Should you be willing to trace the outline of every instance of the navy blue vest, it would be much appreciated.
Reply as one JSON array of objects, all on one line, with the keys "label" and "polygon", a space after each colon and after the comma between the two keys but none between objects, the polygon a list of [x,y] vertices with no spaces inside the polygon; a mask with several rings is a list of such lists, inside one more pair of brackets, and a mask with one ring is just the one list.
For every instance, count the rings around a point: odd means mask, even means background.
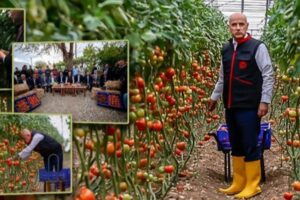
[{"label": "navy blue vest", "polygon": [[35,146],[34,151],[38,152],[39,153],[45,158],[46,158],[50,155],[54,153],[58,153],[62,152],[62,148],[61,144],[60,144],[55,140],[46,134],[40,132],[34,131],[32,131],[32,139],[36,133],[40,134],[44,136],[44,139],[40,141],[36,147]]},{"label": "navy blue vest", "polygon": [[262,77],[261,72],[258,67],[255,59],[255,55],[258,47],[262,42],[258,40],[252,38],[242,43],[239,43],[235,52],[233,46],[232,39],[223,46],[222,53],[222,60],[224,72],[224,82],[223,97],[223,101],[225,108],[237,108],[254,109],[258,108],[261,99],[262,85],[263,81]]}]

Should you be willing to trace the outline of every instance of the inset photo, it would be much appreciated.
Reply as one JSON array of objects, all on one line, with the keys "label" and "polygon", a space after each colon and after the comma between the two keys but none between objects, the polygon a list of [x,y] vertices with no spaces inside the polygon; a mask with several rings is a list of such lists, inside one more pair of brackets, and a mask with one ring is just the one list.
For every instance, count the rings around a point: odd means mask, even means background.
[{"label": "inset photo", "polygon": [[24,9],[10,9],[0,8],[0,25],[1,23],[0,36],[1,40],[0,45],[0,89],[11,89],[12,85],[12,42],[24,42],[24,24],[25,14]]},{"label": "inset photo", "polygon": [[11,90],[5,91],[0,90],[0,112],[11,112],[12,110],[12,97],[11,99],[12,94]]},{"label": "inset photo", "polygon": [[20,114],[14,114],[0,114],[0,190],[0,194],[11,194],[15,195],[24,194],[61,193],[72,193],[71,171],[72,161],[72,141],[71,134],[72,120],[70,115]]},{"label": "inset photo", "polygon": [[128,112],[128,41],[124,40],[118,41],[100,41],[78,42],[47,42],[15,44],[13,49],[14,57],[14,112],[45,113],[59,113],[72,114],[73,121],[77,123],[128,123],[129,119]]}]

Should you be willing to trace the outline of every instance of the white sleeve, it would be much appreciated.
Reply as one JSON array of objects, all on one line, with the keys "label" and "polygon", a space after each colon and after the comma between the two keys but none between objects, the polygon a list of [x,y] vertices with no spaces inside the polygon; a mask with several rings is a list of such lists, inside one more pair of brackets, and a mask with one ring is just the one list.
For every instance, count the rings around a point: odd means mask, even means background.
[{"label": "white sleeve", "polygon": [[270,103],[271,103],[272,97],[272,91],[274,83],[273,69],[271,59],[268,52],[267,48],[262,42],[258,48],[255,56],[256,62],[260,71],[261,71],[262,76],[263,80],[262,91],[261,102]]},{"label": "white sleeve", "polygon": [[210,98],[215,101],[217,101],[221,96],[223,92],[224,79],[223,68],[222,61],[221,64],[219,72],[219,77],[214,89],[212,94]]},{"label": "white sleeve", "polygon": [[44,136],[40,134],[37,133],[37,135],[36,133],[32,139],[31,143],[18,154],[21,159],[25,159],[30,155],[34,148],[38,145],[40,141],[44,139]]}]

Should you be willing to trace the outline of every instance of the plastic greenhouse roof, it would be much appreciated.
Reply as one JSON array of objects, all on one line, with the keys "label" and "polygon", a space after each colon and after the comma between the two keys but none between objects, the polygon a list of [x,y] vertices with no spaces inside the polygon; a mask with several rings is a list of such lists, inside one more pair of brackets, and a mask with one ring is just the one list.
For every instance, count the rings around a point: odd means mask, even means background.
[{"label": "plastic greenhouse roof", "polygon": [[223,0],[204,0],[205,4],[210,5],[217,8],[218,9],[223,13],[226,18],[230,15],[235,12],[242,12],[247,16],[249,24],[248,32],[250,32],[254,38],[255,38],[259,39],[263,32],[263,29],[266,24],[266,10],[272,6],[275,0]]}]

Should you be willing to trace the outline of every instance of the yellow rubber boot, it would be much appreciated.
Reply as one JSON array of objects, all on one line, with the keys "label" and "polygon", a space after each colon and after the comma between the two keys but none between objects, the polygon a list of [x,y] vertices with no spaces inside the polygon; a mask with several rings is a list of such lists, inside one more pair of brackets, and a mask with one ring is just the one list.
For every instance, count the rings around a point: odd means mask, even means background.
[{"label": "yellow rubber boot", "polygon": [[234,156],[232,157],[233,163],[233,181],[230,187],[226,189],[224,189],[220,188],[219,191],[224,193],[228,195],[231,195],[236,194],[242,191],[244,188],[246,184],[245,165],[244,157],[240,157]]},{"label": "yellow rubber boot", "polygon": [[239,193],[234,197],[241,199],[245,199],[250,198],[262,192],[262,191],[259,185],[261,178],[261,171],[260,160],[256,160],[258,161],[245,162],[246,178],[247,179],[245,188]]}]

